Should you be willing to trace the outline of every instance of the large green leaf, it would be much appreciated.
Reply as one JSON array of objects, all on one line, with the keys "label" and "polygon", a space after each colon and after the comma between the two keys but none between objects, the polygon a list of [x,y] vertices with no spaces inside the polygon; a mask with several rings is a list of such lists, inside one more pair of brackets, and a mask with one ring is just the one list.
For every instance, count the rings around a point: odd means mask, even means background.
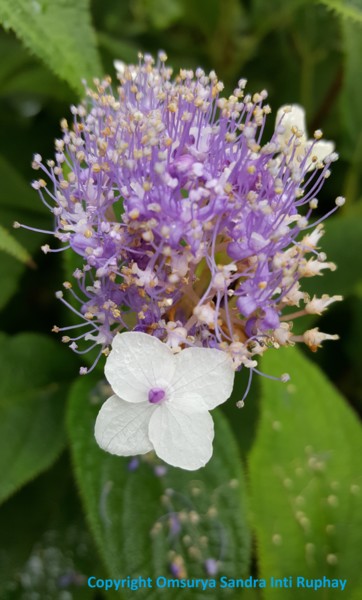
[{"label": "large green leaf", "polygon": [[25,45],[50,67],[58,76],[66,81],[78,92],[82,92],[81,78],[90,79],[101,74],[101,68],[99,56],[97,51],[95,34],[92,28],[89,7],[89,0],[78,0],[74,3],[70,0],[0,0],[0,20],[4,27],[12,29]]},{"label": "large green leaf", "polygon": [[72,478],[70,464],[66,454],[54,466],[54,467],[31,482],[0,507],[0,597],[5,600],[25,599],[30,597],[45,598],[76,598],[76,600],[91,600],[100,597],[92,594],[86,583],[88,574],[99,570],[99,559],[86,526]]},{"label": "large green leaf", "polygon": [[[250,469],[253,515],[259,553],[260,577],[294,577],[293,589],[283,589],[281,596],[286,599],[305,598],[306,590],[296,588],[297,577],[347,579],[347,596],[362,591],[362,577],[359,558],[362,541],[361,486],[360,458],[362,450],[361,428],[353,412],[321,372],[295,349],[290,348],[268,352],[263,359],[263,371],[276,375],[288,371],[291,376],[290,384],[275,383],[265,378],[261,381],[262,389],[261,420],[257,438],[250,457]],[[325,587],[320,593],[325,600],[339,597],[340,592]],[[275,591],[267,587],[264,598],[275,598]]]},{"label": "large green leaf", "polygon": [[[21,221],[30,226],[47,228],[48,222],[48,214],[37,195],[26,183],[21,176],[4,158],[0,156],[0,177],[1,181],[0,212],[0,218],[1,224],[11,228],[14,221]],[[2,255],[0,262],[0,277],[1,281],[0,292],[0,309],[4,306],[15,292],[19,281],[25,269],[25,265],[20,263],[15,257],[8,255]],[[21,230],[15,230],[12,237],[15,244],[19,243],[30,255],[39,247],[45,237],[38,234]]]},{"label": "large green leaf", "polygon": [[73,370],[71,366],[70,357],[62,347],[51,340],[41,335],[24,333],[11,338],[2,333],[0,338],[0,501],[4,500],[25,483],[50,466],[58,456],[65,444],[64,420],[65,397]]},{"label": "large green leaf", "polygon": [[[208,578],[204,564],[209,557],[220,561],[220,573],[230,577],[244,577],[248,570],[250,543],[245,513],[245,488],[236,446],[226,422],[220,414],[214,414],[216,425],[214,454],[209,464],[203,469],[192,473],[168,467],[165,474],[157,476],[155,459],[146,457],[135,471],[128,470],[129,460],[106,454],[97,447],[93,432],[95,419],[102,401],[110,392],[103,383],[97,383],[97,378],[90,375],[76,383],[71,391],[68,418],[68,426],[76,477],[88,518],[101,554],[111,577],[151,577],[155,583],[158,576],[171,577],[170,562],[179,563],[182,576]],[[137,597],[151,600],[159,597],[163,590],[153,589],[138,589]],[[193,598],[215,599],[215,590],[194,590]],[[183,590],[169,589],[165,592],[170,599],[183,597]],[[133,597],[131,590],[124,590],[124,598]]]}]

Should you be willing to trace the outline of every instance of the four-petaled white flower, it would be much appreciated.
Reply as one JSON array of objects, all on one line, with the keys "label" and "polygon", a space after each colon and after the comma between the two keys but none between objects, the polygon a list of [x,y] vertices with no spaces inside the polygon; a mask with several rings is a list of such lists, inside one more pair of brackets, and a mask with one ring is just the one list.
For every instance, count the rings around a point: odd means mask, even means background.
[{"label": "four-petaled white flower", "polygon": [[96,440],[101,448],[113,454],[127,456],[147,453],[152,450],[167,463],[188,470],[195,470],[205,465],[212,456],[212,443],[214,435],[213,421],[209,411],[227,400],[233,389],[234,372],[230,358],[221,350],[194,347],[185,349],[176,354],[165,344],[153,336],[138,332],[126,332],[115,336],[105,367],[105,375],[115,393],[103,405],[96,420],[95,431]]}]

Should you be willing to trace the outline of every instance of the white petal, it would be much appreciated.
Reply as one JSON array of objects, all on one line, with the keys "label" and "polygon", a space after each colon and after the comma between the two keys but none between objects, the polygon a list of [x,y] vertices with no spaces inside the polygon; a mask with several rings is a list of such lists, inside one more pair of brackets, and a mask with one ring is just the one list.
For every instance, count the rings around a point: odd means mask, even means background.
[{"label": "white petal", "polygon": [[167,401],[167,406],[172,405],[172,409],[180,410],[189,414],[198,413],[203,413],[208,412],[209,408],[207,404],[200,393],[188,392],[186,393],[182,390],[180,393],[176,392],[172,393]]},{"label": "white petal", "polygon": [[117,72],[123,75],[125,70],[126,66],[124,62],[120,60],[115,60],[114,59],[113,64]]},{"label": "white petal", "polygon": [[285,129],[284,137],[290,137],[291,133],[291,128],[296,127],[304,133],[306,134],[306,130],[305,111],[303,107],[299,105],[295,104],[289,106],[290,110],[289,112],[285,112],[286,106],[282,106],[277,112],[276,119],[276,124],[279,125],[282,118],[282,125]]},{"label": "white petal", "polygon": [[[316,156],[319,162],[322,162],[326,157],[332,153],[333,153],[335,147],[333,142],[322,140],[320,140],[315,143],[313,147],[311,155]],[[312,141],[308,143],[311,145]]]},{"label": "white petal", "polygon": [[220,350],[203,348],[187,348],[175,356],[176,362],[176,371],[173,379],[171,383],[172,387],[171,401],[179,406],[190,395],[197,395],[201,397],[206,408],[210,410],[214,408],[228,399],[232,392],[235,373],[232,364],[230,357]]},{"label": "white petal", "polygon": [[214,429],[212,417],[208,412],[188,414],[172,407],[168,402],[156,408],[152,416],[149,425],[149,437],[158,456],[169,464],[187,470],[195,470],[205,465],[212,456],[212,443],[214,435]]},{"label": "white petal", "polygon": [[149,441],[148,430],[149,421],[155,408],[147,402],[140,404],[131,404],[114,395],[107,400],[101,408],[96,420],[95,427],[95,437],[98,444],[102,449],[112,454],[123,456],[132,456],[138,454],[143,454],[153,449],[152,443]]},{"label": "white petal", "polygon": [[148,400],[148,391],[154,387],[167,387],[173,376],[175,369],[175,361],[172,351],[166,345],[153,336],[139,332],[126,332],[115,336],[112,345],[112,349],[107,359],[105,367],[105,375],[113,390],[118,396],[129,402],[143,402]]}]

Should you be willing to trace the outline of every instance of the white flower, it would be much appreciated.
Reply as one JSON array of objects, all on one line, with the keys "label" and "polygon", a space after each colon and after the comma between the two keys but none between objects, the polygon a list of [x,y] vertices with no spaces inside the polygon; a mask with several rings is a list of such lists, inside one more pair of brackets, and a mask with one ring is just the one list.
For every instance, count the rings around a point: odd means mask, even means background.
[{"label": "white flower", "polygon": [[[306,127],[305,110],[300,106],[295,104],[290,106],[283,106],[278,110],[276,118],[276,128],[281,130],[278,136],[278,140],[288,157],[293,153],[294,159],[301,160],[313,144],[308,170],[314,169],[316,164],[321,162],[334,151],[334,146],[333,142],[318,139],[321,132],[315,132],[317,141],[308,140]],[[299,142],[297,147],[289,146],[290,138],[295,131]]]},{"label": "white flower", "polygon": [[153,336],[138,332],[126,332],[115,336],[105,367],[105,375],[115,393],[103,405],[98,415],[95,426],[95,438],[100,447],[113,454],[127,456],[147,453],[152,450],[167,463],[188,470],[195,470],[205,465],[212,456],[212,443],[214,435],[213,421],[209,411],[227,400],[231,393],[234,379],[234,372],[230,358],[221,350],[202,348],[187,348],[176,354],[165,344]]},{"label": "white flower", "polygon": [[313,297],[313,299],[306,304],[305,309],[306,313],[311,314],[315,314],[320,315],[326,310],[328,306],[334,302],[343,300],[343,297],[340,295],[335,295],[331,297],[327,294],[323,294],[321,298]]},{"label": "white flower", "polygon": [[339,336],[335,334],[333,335],[327,334],[319,331],[319,328],[314,328],[306,331],[303,335],[303,340],[306,345],[314,352],[319,348],[324,341],[329,340],[335,340],[339,339]]}]

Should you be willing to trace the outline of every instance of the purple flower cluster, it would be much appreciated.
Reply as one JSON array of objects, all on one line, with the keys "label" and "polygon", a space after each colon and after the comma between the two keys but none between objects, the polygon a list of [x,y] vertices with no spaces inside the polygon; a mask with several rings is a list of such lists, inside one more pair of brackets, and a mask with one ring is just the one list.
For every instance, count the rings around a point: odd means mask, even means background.
[{"label": "purple flower cluster", "polygon": [[[82,322],[79,336],[70,338],[68,328],[53,328],[67,334],[62,338],[77,352],[83,353],[82,340],[106,354],[116,332],[126,330],[142,331],[156,336],[177,352],[189,345],[219,348],[231,354],[236,368],[245,365],[253,370],[256,366],[255,356],[269,347],[304,341],[313,349],[329,336],[312,329],[303,336],[293,336],[290,313],[283,317],[283,308],[304,302],[304,307],[296,315],[321,311],[335,298],[310,299],[300,288],[300,279],[319,274],[323,268],[335,268],[317,248],[323,230],[319,223],[309,224],[319,190],[330,173],[330,163],[338,158],[333,152],[321,160],[316,151],[321,132],[316,132],[314,140],[307,143],[303,131],[288,125],[288,107],[283,113],[270,140],[263,144],[262,137],[266,117],[270,112],[265,91],[250,96],[244,93],[245,81],[241,80],[231,96],[221,97],[223,86],[214,72],[181,70],[173,80],[171,69],[165,66],[166,57],[160,52],[157,64],[146,54],[135,67],[116,62],[120,86],[114,88],[110,78],[95,81],[95,89],[86,89],[87,101],[72,108],[73,122],[61,121],[63,136],[55,142],[55,158],[44,163],[39,154],[34,156],[33,167],[45,173],[47,182],[41,178],[32,184],[55,217],[54,236],[80,257],[82,264],[74,273],[74,281],[63,284],[74,301],[68,302],[61,291],[56,295],[78,315]],[[44,252],[52,251],[46,244]]]}]

